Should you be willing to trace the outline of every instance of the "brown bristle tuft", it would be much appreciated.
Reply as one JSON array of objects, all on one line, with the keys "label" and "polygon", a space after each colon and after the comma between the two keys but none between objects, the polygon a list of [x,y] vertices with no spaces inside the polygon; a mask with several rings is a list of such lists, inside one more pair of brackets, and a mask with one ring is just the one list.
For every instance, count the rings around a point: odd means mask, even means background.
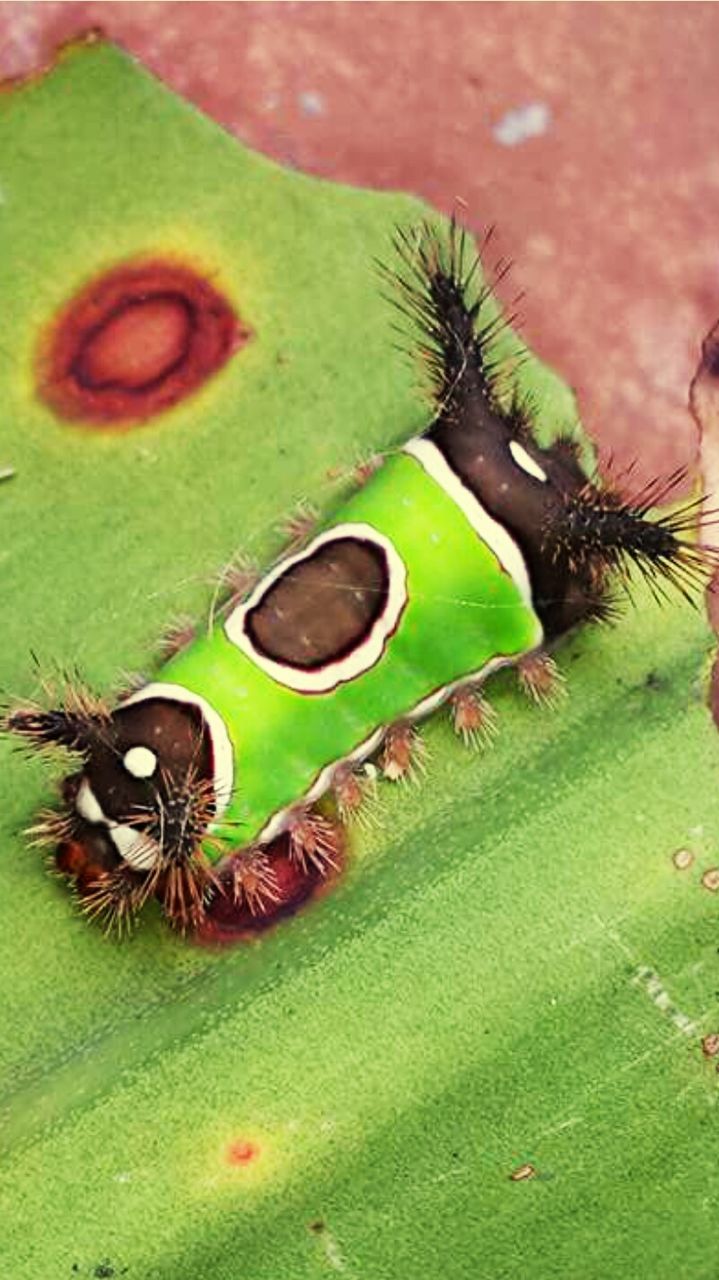
[{"label": "brown bristle tuft", "polygon": [[330,869],[337,869],[339,855],[341,848],[341,836],[335,824],[320,814],[305,806],[301,806],[295,811],[288,828],[290,839],[290,857],[304,870],[312,866],[324,875],[329,873]]},{"label": "brown bristle tuft", "polygon": [[199,778],[193,767],[180,779],[166,770],[161,771],[153,805],[132,811],[123,817],[124,823],[135,828],[147,838],[148,846],[156,855],[154,865],[147,874],[148,893],[156,894],[161,898],[165,912],[173,925],[183,931],[197,927],[204,915],[204,906],[210,895],[220,888],[218,877],[202,850],[202,844],[216,844],[215,838],[207,836],[207,830],[215,815],[216,801],[211,781]]},{"label": "brown bristle tuft", "polygon": [[221,885],[216,873],[201,851],[197,850],[194,854],[162,864],[162,868],[150,875],[154,890],[159,891],[165,913],[172,925],[182,933],[196,929],[204,919],[206,905],[215,892],[221,892]]},{"label": "brown bristle tuft", "polygon": [[378,821],[377,802],[376,768],[371,765],[363,769],[351,763],[339,765],[334,775],[332,787],[339,817],[343,824],[353,821],[363,828],[368,829],[376,826]]},{"label": "brown bristle tuft", "polygon": [[73,697],[68,697],[62,707],[46,710],[36,704],[14,707],[4,715],[0,730],[17,736],[30,748],[41,751],[60,748],[85,755],[91,748],[93,743],[106,732],[109,724],[109,712],[100,703],[86,704]]},{"label": "brown bristle tuft", "polygon": [[76,896],[81,910],[85,915],[101,924],[105,933],[120,936],[131,932],[136,923],[137,913],[149,895],[149,883],[147,877],[141,876],[125,864],[103,872]]},{"label": "brown bristle tuft", "polygon": [[517,675],[520,687],[526,696],[538,706],[555,707],[566,694],[566,680],[551,656],[544,652],[535,652],[527,655],[520,659],[517,665]]},{"label": "brown bristle tuft", "polygon": [[283,535],[288,538],[288,551],[297,550],[313,534],[319,519],[319,514],[317,508],[307,500],[301,500],[288,518],[282,522],[280,529]]},{"label": "brown bristle tuft", "polygon": [[426,766],[426,746],[417,729],[408,721],[400,721],[390,726],[386,733],[380,757],[380,766],[384,777],[391,781],[418,781]]},{"label": "brown bristle tuft", "polygon": [[161,635],[157,644],[157,652],[161,660],[166,661],[175,656],[191,643],[195,637],[196,629],[193,619],[186,615],[181,615],[170,622]]},{"label": "brown bristle tuft", "polygon": [[261,572],[257,564],[247,555],[240,553],[233,558],[222,570],[219,579],[220,587],[233,603],[238,602],[251,592],[261,577]]},{"label": "brown bristle tuft", "polygon": [[491,745],[498,732],[497,714],[492,706],[483,696],[480,690],[469,685],[456,690],[450,700],[450,709],[454,731],[462,738],[465,745],[477,749]]},{"label": "brown bristle tuft", "polygon": [[126,824],[137,828],[158,846],[162,862],[167,865],[192,857],[206,833],[215,815],[216,805],[214,789],[211,780],[200,778],[193,766],[179,779],[166,769],[160,771],[160,784],[155,793],[155,803],[150,807],[132,811],[123,818]]},{"label": "brown bristle tuft", "polygon": [[266,914],[269,909],[280,901],[280,897],[276,875],[270,859],[258,849],[237,856],[232,862],[232,885],[233,901],[246,904],[252,916]]},{"label": "brown bristle tuft", "polygon": [[28,843],[31,847],[54,852],[57,846],[74,838],[77,826],[77,815],[72,811],[42,810],[33,825],[25,830],[25,835]]}]

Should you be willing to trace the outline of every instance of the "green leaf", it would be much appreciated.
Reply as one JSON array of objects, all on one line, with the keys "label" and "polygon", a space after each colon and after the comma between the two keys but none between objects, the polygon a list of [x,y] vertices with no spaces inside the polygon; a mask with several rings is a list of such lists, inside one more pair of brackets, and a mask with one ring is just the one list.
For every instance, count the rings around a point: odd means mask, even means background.
[{"label": "green leaf", "polygon": [[[150,1280],[285,1280],[339,1273],[355,1278],[639,1277],[711,1277],[719,1266],[715,1137],[716,1072],[700,1038],[718,1027],[716,899],[701,879],[718,862],[719,746],[704,700],[711,636],[703,619],[680,604],[659,608],[638,583],[634,607],[616,629],[592,628],[569,641],[558,654],[571,696],[551,713],[525,705],[508,675],[491,682],[503,732],[486,755],[467,754],[442,720],[428,726],[429,768],[421,790],[382,788],[379,829],[356,834],[344,879],[302,913],[251,945],[221,952],[200,951],[150,918],[128,944],[111,943],[74,913],[64,884],[48,878],[20,833],[51,794],[46,769],[2,745],[2,1066],[4,1275],[20,1280],[122,1275]],[[241,148],[107,43],[71,49],[50,74],[0,96],[1,463],[16,471],[0,488],[3,687],[16,696],[34,693],[40,672],[76,665],[98,689],[109,689],[122,669],[151,666],[152,641],[175,612],[207,613],[210,575],[240,548],[268,559],[281,545],[276,523],[303,496],[330,513],[355,458],[403,440],[427,420],[410,368],[392,351],[391,319],[370,264],[387,256],[391,227],[425,214],[411,198],[348,190],[285,171]],[[174,255],[206,271],[254,335],[196,394],[143,425],[117,432],[63,423],[34,393],[37,345],[44,326],[79,288],[120,261],[148,254]],[[571,394],[534,360],[521,373],[540,402],[543,434],[573,424]],[[672,856],[683,848],[694,860],[681,871]]]}]

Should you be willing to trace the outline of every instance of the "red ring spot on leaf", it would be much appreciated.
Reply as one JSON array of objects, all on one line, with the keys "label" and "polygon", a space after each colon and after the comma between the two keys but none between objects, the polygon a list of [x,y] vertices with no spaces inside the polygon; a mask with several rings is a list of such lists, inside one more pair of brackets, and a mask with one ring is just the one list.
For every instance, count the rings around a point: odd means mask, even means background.
[{"label": "red ring spot on leaf", "polygon": [[95,390],[120,389],[143,391],[169,375],[177,361],[187,349],[191,337],[192,317],[183,298],[178,294],[130,301],[88,338],[75,363],[73,371],[79,384]]},{"label": "red ring spot on leaf", "polygon": [[258,1145],[250,1141],[243,1139],[237,1139],[230,1144],[227,1149],[226,1156],[228,1163],[238,1166],[243,1166],[251,1163],[260,1155],[260,1149]]},{"label": "red ring spot on leaf", "polygon": [[38,390],[42,399],[62,418],[107,427],[141,422],[169,408],[196,390],[248,340],[252,332],[241,322],[226,299],[193,269],[176,263],[155,260],[121,265],[90,283],[68,303],[43,340],[38,361]]}]

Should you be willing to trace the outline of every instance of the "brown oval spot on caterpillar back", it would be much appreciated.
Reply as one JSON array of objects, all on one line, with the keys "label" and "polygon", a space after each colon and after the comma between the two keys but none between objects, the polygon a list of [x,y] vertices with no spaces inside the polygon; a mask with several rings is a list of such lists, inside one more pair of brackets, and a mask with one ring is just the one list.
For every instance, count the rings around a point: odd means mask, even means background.
[{"label": "brown oval spot on caterpillar back", "polygon": [[197,389],[231,357],[252,335],[217,289],[188,266],[158,259],[120,265],[91,282],[70,300],[41,341],[37,369],[38,395],[62,418],[101,426],[125,425],[140,422],[174,405]]},{"label": "brown oval spot on caterpillar back", "polygon": [[380,546],[356,537],[345,536],[326,542],[310,555],[289,567],[269,588],[257,605],[248,611],[245,626],[251,642],[262,655],[274,661],[310,672],[348,656],[362,644],[383,612],[387,601],[390,578],[386,555]]}]

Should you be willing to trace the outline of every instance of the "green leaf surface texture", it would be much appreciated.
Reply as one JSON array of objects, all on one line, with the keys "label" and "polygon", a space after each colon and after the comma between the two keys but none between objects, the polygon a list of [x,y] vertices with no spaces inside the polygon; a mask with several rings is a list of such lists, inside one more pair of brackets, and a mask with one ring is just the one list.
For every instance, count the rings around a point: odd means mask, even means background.
[{"label": "green leaf surface texture", "polygon": [[[381,786],[377,826],[352,832],[348,866],[337,884],[299,914],[246,946],[205,951],[174,935],[152,911],[128,943],[109,941],[76,913],[64,883],[49,878],[21,832],[53,794],[47,767],[1,742],[2,844],[0,1097],[3,1126],[0,1268],[7,1280],[126,1276],[131,1280],[305,1280],[343,1273],[352,1280],[716,1277],[718,1268],[715,1064],[701,1053],[701,1037],[717,1028],[717,899],[701,879],[719,860],[719,746],[706,704],[706,670],[713,639],[702,614],[676,602],[659,606],[640,583],[618,626],[585,629],[556,654],[570,693],[555,710],[529,706],[508,672],[490,682],[502,732],[489,752],[467,752],[442,716],[427,724],[428,768],[420,786]],[[277,523],[303,497],[329,517],[356,459],[400,444],[429,420],[411,365],[393,350],[392,318],[371,262],[391,259],[391,230],[428,214],[413,198],[347,189],[284,170],[241,147],[108,43],[91,42],[65,52],[52,72],[0,95],[1,462],[16,474],[0,486],[3,693],[32,697],[42,675],[78,667],[91,686],[108,692],[123,670],[153,670],[152,643],[174,614],[207,615],[213,574],[239,549],[269,563],[282,546]],[[142,426],[115,432],[61,423],[32,390],[37,334],[76,289],[117,262],[152,253],[182,256],[204,270],[253,330],[253,339],[189,399]],[[517,374],[534,395],[542,438],[575,424],[571,393],[532,359]],[[694,855],[684,871],[672,859],[680,848]]]}]

